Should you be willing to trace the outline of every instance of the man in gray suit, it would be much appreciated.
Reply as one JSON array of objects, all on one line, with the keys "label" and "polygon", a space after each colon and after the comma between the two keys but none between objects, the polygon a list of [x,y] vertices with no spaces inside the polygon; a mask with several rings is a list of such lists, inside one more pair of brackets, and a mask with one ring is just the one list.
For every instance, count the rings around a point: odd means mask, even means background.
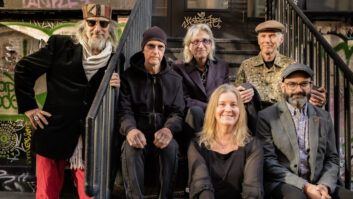
[{"label": "man in gray suit", "polygon": [[341,187],[337,186],[339,167],[339,157],[336,149],[335,140],[335,135],[330,114],[325,111],[308,103],[313,83],[312,80],[313,72],[308,66],[301,64],[292,64],[282,71],[282,82],[280,82],[280,86],[283,93],[284,100],[273,105],[259,112],[257,130],[257,136],[263,141],[264,147],[264,189],[268,192],[265,194],[270,195],[274,198],[316,199],[344,198],[353,198],[353,193]]}]

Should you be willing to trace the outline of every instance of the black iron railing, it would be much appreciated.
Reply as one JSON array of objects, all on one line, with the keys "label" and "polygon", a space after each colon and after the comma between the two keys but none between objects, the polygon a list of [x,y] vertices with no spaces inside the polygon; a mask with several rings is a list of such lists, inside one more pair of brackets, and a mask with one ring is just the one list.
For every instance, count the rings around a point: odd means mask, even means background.
[{"label": "black iron railing", "polygon": [[[351,102],[353,77],[353,73],[334,50],[322,35],[316,29],[300,8],[295,5],[292,0],[266,0],[266,20],[273,19],[282,22],[286,27],[284,44],[280,49],[281,53],[293,58],[298,62],[303,63],[312,67],[315,73],[315,84],[319,86],[324,86],[327,91],[327,102],[325,109],[333,113],[335,131],[337,148],[340,153],[340,157],[345,154],[345,187],[351,189],[351,125],[352,121],[351,114]],[[344,136],[344,144],[340,142],[340,134]],[[339,150],[343,144],[346,150]]]},{"label": "black iron railing", "polygon": [[129,59],[125,61],[124,57],[128,58],[134,53],[140,50],[140,45],[142,37],[142,33],[151,26],[152,4],[152,0],[137,0],[129,18],[115,54],[112,58],[98,90],[95,98],[86,119],[85,159],[86,160],[85,167],[85,191],[88,196],[101,199],[109,199],[111,195],[111,182],[115,179],[111,179],[111,175],[112,151],[115,150],[113,146],[113,134],[117,133],[117,129],[114,130],[117,105],[118,91],[108,85],[113,72],[117,71],[119,72],[121,68],[126,68],[129,64]]}]

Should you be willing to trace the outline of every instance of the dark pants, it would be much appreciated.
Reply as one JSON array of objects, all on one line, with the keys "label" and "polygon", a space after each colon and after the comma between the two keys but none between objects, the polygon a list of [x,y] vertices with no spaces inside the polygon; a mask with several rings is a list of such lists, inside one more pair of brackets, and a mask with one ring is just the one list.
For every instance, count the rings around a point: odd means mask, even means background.
[{"label": "dark pants", "polygon": [[[272,192],[271,194],[273,199],[305,199],[307,198],[304,192],[296,187],[288,184],[282,183],[276,187]],[[353,192],[350,191],[341,187],[336,187],[336,188],[333,194],[330,194],[333,199],[352,199],[353,197]]]},{"label": "dark pants", "polygon": [[[130,146],[127,141],[124,141],[122,148],[122,172],[126,195],[127,199],[142,199],[143,197],[145,169],[145,161],[152,159],[154,160],[156,156],[159,163],[158,167],[159,173],[160,188],[159,197],[157,197],[161,199],[172,198],[173,192],[173,188],[177,172],[178,164],[178,145],[176,141],[172,139],[168,146],[163,149],[156,148],[151,139],[146,139],[148,140],[147,144],[144,149],[138,149]],[[152,164],[154,166],[157,164],[155,160]]]},{"label": "dark pants", "polygon": [[199,132],[202,130],[204,119],[205,113],[203,109],[201,107],[197,106],[191,106],[187,111],[186,118],[185,116],[185,121],[194,131],[195,132]]}]

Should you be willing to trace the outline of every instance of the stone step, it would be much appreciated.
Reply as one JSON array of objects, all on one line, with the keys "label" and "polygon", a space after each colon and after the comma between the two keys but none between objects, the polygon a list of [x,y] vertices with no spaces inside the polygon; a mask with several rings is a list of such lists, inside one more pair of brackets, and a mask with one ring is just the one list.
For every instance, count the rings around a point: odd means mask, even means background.
[{"label": "stone step", "polygon": [[[259,50],[256,40],[252,40],[234,39],[221,39],[217,38],[215,39],[216,43],[216,49],[219,50]],[[175,38],[168,38],[167,45],[168,48],[183,48],[183,38],[179,38],[173,37]]]},{"label": "stone step", "polygon": [[[236,63],[240,64],[242,61],[246,59],[257,55],[259,51],[253,50],[216,50],[216,56],[221,58],[222,59],[223,59],[229,63]],[[183,59],[183,49],[181,48],[167,48],[165,54],[169,63],[170,63],[178,59]]]}]

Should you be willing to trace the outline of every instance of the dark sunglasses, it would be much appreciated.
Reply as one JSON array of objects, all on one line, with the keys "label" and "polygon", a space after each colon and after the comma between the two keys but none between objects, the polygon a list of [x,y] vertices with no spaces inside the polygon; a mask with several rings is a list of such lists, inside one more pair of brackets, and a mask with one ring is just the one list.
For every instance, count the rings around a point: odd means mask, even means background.
[{"label": "dark sunglasses", "polygon": [[156,45],[152,44],[148,44],[146,45],[149,50],[153,50],[157,47],[159,51],[161,51],[165,49],[165,46],[163,45]]},{"label": "dark sunglasses", "polygon": [[98,21],[90,20],[86,20],[86,21],[88,25],[88,26],[93,27],[96,25],[96,22],[100,22],[99,23],[102,28],[106,28],[109,24],[109,21]]}]

